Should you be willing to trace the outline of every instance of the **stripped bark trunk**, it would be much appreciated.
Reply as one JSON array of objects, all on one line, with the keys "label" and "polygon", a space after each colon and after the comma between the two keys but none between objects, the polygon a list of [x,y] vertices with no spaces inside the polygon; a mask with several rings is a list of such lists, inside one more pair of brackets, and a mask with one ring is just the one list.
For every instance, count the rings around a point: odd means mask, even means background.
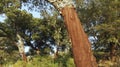
[{"label": "stripped bark trunk", "polygon": [[70,6],[66,7],[68,6],[65,7],[61,10],[63,18],[64,18],[65,24],[67,28],[69,35],[71,39],[72,44],[72,48],[74,57],[74,61],[76,65],[76,67],[97,67],[96,59],[94,57],[92,53],[90,44],[88,40],[88,38],[83,29],[80,21],[75,10],[73,6],[69,7]]},{"label": "stripped bark trunk", "polygon": [[23,61],[27,62],[27,58],[24,51],[24,43],[22,37],[18,34],[17,33],[18,41],[17,46],[19,50],[19,52],[22,57]]}]

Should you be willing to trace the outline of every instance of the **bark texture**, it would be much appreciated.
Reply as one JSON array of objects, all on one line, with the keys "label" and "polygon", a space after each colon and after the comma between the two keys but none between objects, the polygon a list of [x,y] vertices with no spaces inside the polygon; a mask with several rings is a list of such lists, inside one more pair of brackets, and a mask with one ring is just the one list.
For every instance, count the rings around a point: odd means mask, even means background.
[{"label": "bark texture", "polygon": [[18,40],[17,46],[19,50],[19,52],[22,57],[23,61],[27,62],[27,58],[24,51],[24,42],[22,38],[19,34],[17,34]]},{"label": "bark texture", "polygon": [[73,6],[69,6],[67,7],[68,6],[65,7],[61,10],[63,18],[64,18],[65,24],[67,28],[69,35],[71,39],[72,45],[72,49],[74,57],[74,60],[76,67],[97,67],[97,65],[96,60],[92,53],[90,44],[88,38],[83,29],[80,21],[75,10]]}]

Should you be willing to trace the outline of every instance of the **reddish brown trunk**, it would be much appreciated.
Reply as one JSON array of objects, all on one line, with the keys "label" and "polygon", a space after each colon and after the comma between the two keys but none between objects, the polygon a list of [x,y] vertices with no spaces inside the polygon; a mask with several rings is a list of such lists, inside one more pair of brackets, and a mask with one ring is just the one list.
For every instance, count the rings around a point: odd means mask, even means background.
[{"label": "reddish brown trunk", "polygon": [[27,62],[27,58],[25,54],[26,53],[22,53],[22,57],[23,61]]},{"label": "reddish brown trunk", "polygon": [[85,33],[83,29],[80,21],[74,8],[72,7],[73,8],[69,7],[65,7],[61,10],[62,14],[62,15],[64,18],[67,29],[72,42],[72,48],[74,57],[74,61],[76,65],[76,67],[97,67],[97,64],[95,59],[92,53],[90,44],[88,40],[88,38]]}]

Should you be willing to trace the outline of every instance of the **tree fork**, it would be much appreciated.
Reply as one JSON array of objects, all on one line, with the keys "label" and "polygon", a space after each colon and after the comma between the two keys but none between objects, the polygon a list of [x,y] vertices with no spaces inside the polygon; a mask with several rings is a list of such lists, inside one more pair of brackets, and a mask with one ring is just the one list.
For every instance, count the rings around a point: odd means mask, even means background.
[{"label": "tree fork", "polygon": [[62,15],[64,19],[66,27],[67,27],[68,32],[71,39],[72,44],[72,48],[74,57],[74,60],[76,67],[97,67],[97,65],[95,57],[93,56],[90,44],[88,38],[83,29],[80,21],[75,10],[73,6],[65,6],[65,7],[61,9]]}]

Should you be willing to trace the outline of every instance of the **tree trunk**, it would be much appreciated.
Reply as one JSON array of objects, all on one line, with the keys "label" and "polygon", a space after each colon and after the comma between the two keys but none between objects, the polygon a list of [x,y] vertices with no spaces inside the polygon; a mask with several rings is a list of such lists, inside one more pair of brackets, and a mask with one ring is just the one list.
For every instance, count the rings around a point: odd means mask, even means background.
[{"label": "tree trunk", "polygon": [[115,51],[116,46],[115,43],[110,43],[110,59],[113,61],[115,61],[115,57],[116,49]]},{"label": "tree trunk", "polygon": [[18,41],[17,46],[19,50],[19,52],[22,57],[23,61],[27,62],[27,58],[24,51],[24,43],[22,37],[18,34],[17,33]]},{"label": "tree trunk", "polygon": [[97,67],[96,59],[94,57],[92,53],[90,44],[88,38],[83,29],[80,21],[75,10],[73,6],[67,6],[63,8],[61,9],[63,10],[61,10],[63,18],[64,18],[65,24],[67,28],[69,35],[71,39],[72,44],[72,48],[74,57],[74,60],[76,67]]},{"label": "tree trunk", "polygon": [[54,59],[57,59],[58,57],[58,49],[59,49],[57,45],[56,52],[54,54]]},{"label": "tree trunk", "polygon": [[23,51],[22,56],[23,61],[27,62],[27,58],[24,52]]}]

